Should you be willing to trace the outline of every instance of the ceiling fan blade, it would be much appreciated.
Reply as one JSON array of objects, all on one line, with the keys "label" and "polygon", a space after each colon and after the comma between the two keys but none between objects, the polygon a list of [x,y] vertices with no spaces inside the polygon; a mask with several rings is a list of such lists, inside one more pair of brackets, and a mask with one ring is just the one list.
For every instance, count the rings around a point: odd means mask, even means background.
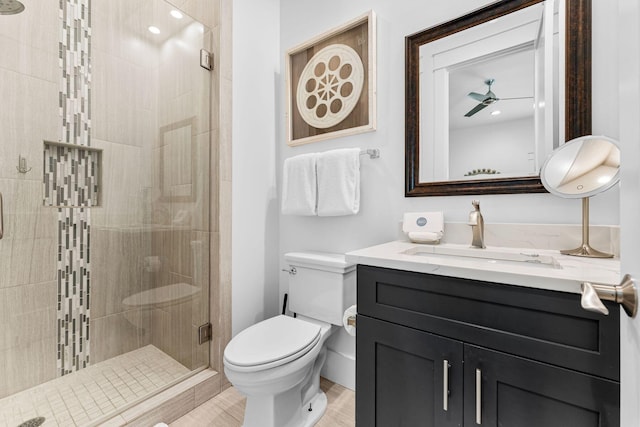
[{"label": "ceiling fan blade", "polygon": [[467,113],[466,112],[465,117],[470,117],[477,113],[488,106],[488,105],[481,103],[479,104]]},{"label": "ceiling fan blade", "polygon": [[528,96],[530,97],[518,97],[500,98],[496,100],[509,100],[526,99],[531,99],[535,98],[532,96]]},{"label": "ceiling fan blade", "polygon": [[484,101],[487,96],[486,94],[480,94],[475,92],[471,92],[467,95],[470,97],[476,100],[481,102]]}]

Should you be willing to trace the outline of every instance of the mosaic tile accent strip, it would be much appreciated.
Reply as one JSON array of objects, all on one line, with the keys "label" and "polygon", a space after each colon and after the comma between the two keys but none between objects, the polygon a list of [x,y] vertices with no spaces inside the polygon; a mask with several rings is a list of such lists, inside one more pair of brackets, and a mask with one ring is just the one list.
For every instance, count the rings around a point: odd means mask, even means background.
[{"label": "mosaic tile accent strip", "polygon": [[99,187],[101,151],[79,148],[61,146],[45,141],[44,148],[44,206],[65,206],[82,207],[99,206]]},{"label": "mosaic tile accent strip", "polygon": [[151,344],[133,351],[96,364],[87,368],[12,395],[0,400],[0,427],[14,427],[27,420],[41,416],[46,418],[44,426],[83,426],[90,425],[123,407],[144,398],[190,373],[188,369]]},{"label": "mosaic tile accent strip", "polygon": [[58,221],[58,268],[57,285],[58,289],[57,326],[57,365],[58,371],[61,376],[86,367],[89,363],[89,345],[90,298],[90,209],[81,209],[63,208],[59,210]]},{"label": "mosaic tile accent strip", "polygon": [[[62,208],[58,210],[58,261],[57,361],[58,373],[62,376],[86,367],[89,363],[90,279],[90,206],[94,205],[93,200],[96,168],[90,166],[94,162],[84,151],[68,149],[45,153],[45,200],[55,201],[56,206],[87,206],[80,208]],[[59,46],[59,63],[61,70],[59,105],[61,120],[60,142],[87,147],[91,145],[91,119],[90,103],[91,91],[91,0],[60,0],[59,18],[61,27]],[[49,192],[47,197],[47,183],[49,183]]]},{"label": "mosaic tile accent strip", "polygon": [[91,0],[60,0],[61,38],[59,44],[59,63],[62,73],[59,96],[59,105],[62,122],[60,141],[75,144],[90,146],[91,113],[90,109],[91,63],[90,53],[91,47]]}]

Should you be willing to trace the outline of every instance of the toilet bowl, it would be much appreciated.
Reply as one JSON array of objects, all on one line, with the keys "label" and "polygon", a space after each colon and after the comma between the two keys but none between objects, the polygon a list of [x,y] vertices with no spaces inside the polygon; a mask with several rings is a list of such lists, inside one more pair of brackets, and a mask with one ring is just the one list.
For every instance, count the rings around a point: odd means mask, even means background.
[{"label": "toilet bowl", "polygon": [[341,317],[345,309],[355,302],[355,265],[345,263],[343,255],[307,252],[286,254],[285,258],[290,266],[289,294],[291,311],[298,313],[296,318],[280,315],[260,322],[242,331],[231,340],[224,351],[224,367],[226,376],[236,389],[247,397],[243,427],[311,427],[320,419],[326,410],[327,400],[319,386],[321,369],[326,359],[326,339],[342,324]]},{"label": "toilet bowl", "polygon": [[333,332],[335,327],[329,324],[322,324],[311,319],[294,318],[281,315],[256,324],[236,337],[225,350],[224,362],[226,375],[230,382],[242,393],[251,397],[247,401],[245,412],[244,426],[283,427],[312,426],[324,414],[326,407],[326,398],[319,388],[319,374],[326,356],[325,341]]}]

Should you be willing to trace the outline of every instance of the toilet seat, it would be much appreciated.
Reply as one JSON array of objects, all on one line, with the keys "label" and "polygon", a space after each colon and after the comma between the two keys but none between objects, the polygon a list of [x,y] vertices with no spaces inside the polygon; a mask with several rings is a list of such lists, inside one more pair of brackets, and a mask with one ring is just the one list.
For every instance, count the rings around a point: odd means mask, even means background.
[{"label": "toilet seat", "polygon": [[224,352],[224,363],[241,372],[253,372],[272,368],[283,365],[308,353],[321,340],[321,327],[316,324],[287,316],[279,315],[256,324],[244,330],[231,340]]}]

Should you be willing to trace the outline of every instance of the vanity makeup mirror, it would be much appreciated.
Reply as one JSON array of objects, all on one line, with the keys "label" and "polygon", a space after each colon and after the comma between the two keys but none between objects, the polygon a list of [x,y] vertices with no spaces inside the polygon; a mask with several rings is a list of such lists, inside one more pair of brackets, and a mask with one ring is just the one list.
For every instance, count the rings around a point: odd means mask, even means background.
[{"label": "vanity makeup mirror", "polygon": [[441,25],[427,29],[406,38],[406,61],[405,196],[430,196],[545,192],[537,172],[546,156],[563,141],[591,133],[591,0],[502,0]]},{"label": "vanity makeup mirror", "polygon": [[553,194],[565,198],[582,198],[582,245],[575,249],[560,251],[564,254],[587,257],[609,258],[614,256],[594,249],[589,245],[589,197],[600,193],[614,186],[619,181],[620,151],[615,141],[603,136],[582,136],[566,143],[554,151],[543,164],[540,175],[544,187]]}]

